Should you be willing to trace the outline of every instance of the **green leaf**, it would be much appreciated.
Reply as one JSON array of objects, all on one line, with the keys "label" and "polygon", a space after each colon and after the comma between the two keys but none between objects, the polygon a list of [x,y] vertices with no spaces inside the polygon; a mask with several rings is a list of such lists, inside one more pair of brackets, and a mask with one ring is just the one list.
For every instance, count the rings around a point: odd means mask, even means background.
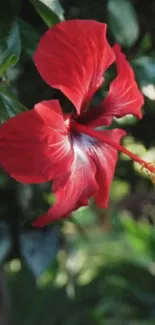
[{"label": "green leaf", "polygon": [[0,39],[7,37],[7,35],[9,32],[11,28],[14,18],[14,9],[12,4],[12,0],[1,0],[0,5]]},{"label": "green leaf", "polygon": [[8,92],[3,85],[0,85],[0,122],[3,123],[8,119],[11,117],[15,116],[17,114],[27,110],[27,108],[18,101],[12,94],[8,93]]},{"label": "green leaf", "polygon": [[63,14],[64,12],[64,11],[60,4],[59,0],[41,0],[42,4],[43,3],[55,13],[56,13],[60,20],[63,20],[64,18]]},{"label": "green leaf", "polygon": [[2,221],[0,223],[0,262],[1,262],[6,258],[9,253],[11,249],[12,242],[10,234],[10,231],[7,223]]},{"label": "green leaf", "polygon": [[129,47],[133,45],[137,40],[139,35],[139,26],[137,20],[136,14],[132,5],[128,0],[109,0],[108,3],[107,7],[108,13],[109,26],[113,35],[117,42],[121,43],[121,44]]},{"label": "green leaf", "polygon": [[28,54],[26,55],[32,56],[34,56],[33,55],[35,51],[40,38],[40,36],[37,30],[32,26],[23,20],[21,19],[20,18],[18,22],[20,35],[21,39],[21,42],[23,50]]},{"label": "green leaf", "polygon": [[14,22],[10,31],[7,38],[5,39],[1,39],[0,42],[0,76],[1,76],[5,73],[7,69],[13,66],[17,63],[20,56],[21,48],[20,38],[18,24],[15,22]]},{"label": "green leaf", "polygon": [[30,0],[31,3],[35,8],[38,13],[42,18],[49,28],[58,23],[62,20],[63,20],[63,10],[58,0]]},{"label": "green leaf", "polygon": [[47,229],[48,228],[42,229],[33,229],[24,233],[20,234],[21,252],[22,256],[24,257],[28,265],[36,277],[37,277],[41,276],[51,262],[55,257],[59,247],[59,239],[60,229],[59,225],[56,225],[52,227]]},{"label": "green leaf", "polygon": [[155,86],[155,57],[147,56],[143,56],[136,59],[132,60],[132,62],[131,62],[136,74],[136,76],[141,86],[144,86],[148,84],[154,84]]}]

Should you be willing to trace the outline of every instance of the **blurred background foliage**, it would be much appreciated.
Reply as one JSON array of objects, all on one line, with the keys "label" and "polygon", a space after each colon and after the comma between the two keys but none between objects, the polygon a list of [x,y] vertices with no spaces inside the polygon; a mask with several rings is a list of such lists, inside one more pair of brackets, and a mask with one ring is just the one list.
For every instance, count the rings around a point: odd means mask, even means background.
[{"label": "blurred background foliage", "polygon": [[[112,186],[110,203],[107,210],[98,209],[92,201],[89,207],[82,208],[74,213],[71,217],[40,230],[32,228],[31,221],[45,211],[54,200],[51,194],[51,184],[46,184],[29,186],[17,183],[0,169],[0,259],[1,263],[0,274],[0,325],[135,325],[155,325],[155,190],[146,173],[121,154]],[[123,127],[127,131],[128,135],[124,141],[125,145],[136,153],[150,161],[155,161],[155,25],[154,21],[155,11],[155,1],[125,0],[24,0],[1,0],[0,5],[0,123],[20,112],[33,107],[35,103],[44,99],[59,98],[64,111],[70,109],[70,104],[63,95],[47,86],[41,79],[33,64],[32,57],[40,37],[47,29],[61,20],[80,18],[93,19],[108,23],[108,37],[111,44],[119,42],[131,63],[134,69],[139,86],[145,97],[145,104],[143,108],[143,118],[140,122],[130,116],[114,120],[113,127]],[[104,87],[97,94],[93,101],[97,101],[106,94],[110,80],[114,77],[113,68],[108,70]]]}]

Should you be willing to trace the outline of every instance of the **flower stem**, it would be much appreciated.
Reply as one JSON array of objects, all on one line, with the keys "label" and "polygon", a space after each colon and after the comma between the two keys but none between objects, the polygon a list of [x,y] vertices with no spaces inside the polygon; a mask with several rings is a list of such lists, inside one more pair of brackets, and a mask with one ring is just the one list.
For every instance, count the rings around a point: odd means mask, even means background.
[{"label": "flower stem", "polygon": [[121,145],[117,143],[110,138],[103,134],[103,132],[92,129],[84,125],[78,123],[74,121],[72,121],[72,127],[75,131],[79,133],[83,133],[88,135],[101,141],[111,146],[117,150],[125,154],[135,161],[142,165],[142,168],[144,168],[148,170],[151,174],[150,176],[151,176],[153,183],[155,180],[155,166],[151,163],[145,161]]}]

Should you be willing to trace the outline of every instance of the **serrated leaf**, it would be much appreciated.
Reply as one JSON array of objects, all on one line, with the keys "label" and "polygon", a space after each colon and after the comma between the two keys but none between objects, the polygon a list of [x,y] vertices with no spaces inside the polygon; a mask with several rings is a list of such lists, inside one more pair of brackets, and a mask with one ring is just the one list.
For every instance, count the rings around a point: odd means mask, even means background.
[{"label": "serrated leaf", "polygon": [[48,27],[51,27],[56,24],[63,20],[63,9],[62,9],[58,0],[30,0],[31,4],[33,5],[40,16],[41,16],[45,23]]},{"label": "serrated leaf", "polygon": [[15,97],[6,90],[4,86],[0,85],[0,122],[3,123],[10,118],[16,115],[17,114],[27,110],[25,106],[20,103]]},{"label": "serrated leaf", "polygon": [[24,233],[20,234],[21,253],[30,268],[36,277],[37,277],[41,276],[48,266],[52,261],[55,257],[59,247],[59,239],[60,229],[59,225],[56,225],[52,227],[47,229],[33,229]]},{"label": "serrated leaf", "polygon": [[40,38],[40,36],[37,30],[32,26],[28,23],[21,19],[20,18],[18,22],[19,28],[19,29],[21,40],[23,50],[30,56],[33,56],[34,52],[35,51]]},{"label": "serrated leaf", "polygon": [[20,55],[21,49],[21,45],[19,31],[18,25],[15,21],[12,25],[11,30],[10,30],[8,35],[7,38],[3,39],[0,40],[0,76],[2,76],[8,68],[12,67],[13,66],[18,62]]},{"label": "serrated leaf", "polygon": [[137,41],[139,34],[139,27],[136,15],[134,8],[131,3],[127,0],[109,0],[108,3],[107,7],[108,13],[109,27],[116,41],[123,45],[130,47],[131,46]]}]

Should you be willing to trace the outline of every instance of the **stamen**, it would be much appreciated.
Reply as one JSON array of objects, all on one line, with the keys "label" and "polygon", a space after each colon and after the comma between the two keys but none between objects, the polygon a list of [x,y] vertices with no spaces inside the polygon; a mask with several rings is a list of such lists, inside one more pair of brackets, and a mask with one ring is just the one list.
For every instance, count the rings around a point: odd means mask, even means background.
[{"label": "stamen", "polygon": [[148,175],[151,179],[152,183],[155,184],[155,165],[154,167],[153,163],[148,163],[150,162],[147,163],[146,161],[147,166],[143,164],[141,168],[142,171],[145,167],[145,169]]},{"label": "stamen", "polygon": [[142,159],[127,149],[121,145],[117,143],[111,139],[105,136],[102,131],[97,131],[86,126],[78,123],[72,120],[71,125],[72,129],[79,133],[83,133],[88,135],[101,141],[111,146],[117,150],[125,154],[135,161],[142,165],[142,171],[144,168],[147,172],[148,170],[148,174],[151,179],[153,184],[155,184],[155,166],[153,163],[147,162]]}]

